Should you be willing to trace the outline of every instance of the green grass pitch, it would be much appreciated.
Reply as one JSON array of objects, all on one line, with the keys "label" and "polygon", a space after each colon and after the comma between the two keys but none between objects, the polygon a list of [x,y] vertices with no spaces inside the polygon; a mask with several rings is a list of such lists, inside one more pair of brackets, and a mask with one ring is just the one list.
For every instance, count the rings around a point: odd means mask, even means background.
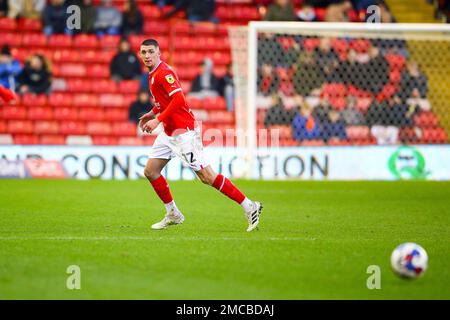
[{"label": "green grass pitch", "polygon": [[[216,191],[196,181],[170,182],[173,195],[186,217],[185,224],[160,231],[151,230],[150,225],[163,217],[163,207],[146,181],[73,181],[0,180],[0,299],[295,299],[450,299],[450,183],[438,182],[308,182],[234,181],[248,196],[263,202],[264,209],[259,230],[247,234],[245,219],[240,207]],[[410,281],[398,278],[390,270],[389,256],[396,245],[407,241],[418,242],[428,251],[429,267],[423,278]],[[381,267],[381,290],[370,290],[366,287],[367,269],[371,264]],[[78,265],[81,269],[81,290],[67,290],[68,265]]]}]

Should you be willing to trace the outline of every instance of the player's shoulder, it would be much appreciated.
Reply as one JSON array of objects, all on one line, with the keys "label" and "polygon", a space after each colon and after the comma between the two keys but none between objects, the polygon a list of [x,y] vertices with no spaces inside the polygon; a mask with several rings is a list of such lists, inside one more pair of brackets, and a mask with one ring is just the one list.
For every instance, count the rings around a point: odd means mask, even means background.
[{"label": "player's shoulder", "polygon": [[160,81],[167,80],[170,84],[171,82],[170,81],[174,78],[176,78],[176,74],[175,72],[167,63],[163,62],[162,62],[159,69],[158,68],[157,79]]}]

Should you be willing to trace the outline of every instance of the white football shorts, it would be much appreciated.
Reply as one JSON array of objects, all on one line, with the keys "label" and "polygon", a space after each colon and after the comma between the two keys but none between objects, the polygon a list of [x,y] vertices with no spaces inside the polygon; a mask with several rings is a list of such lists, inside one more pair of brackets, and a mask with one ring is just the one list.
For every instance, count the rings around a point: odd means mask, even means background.
[{"label": "white football shorts", "polygon": [[196,129],[174,136],[169,136],[163,131],[159,133],[152,147],[149,158],[166,159],[170,160],[176,156],[180,158],[184,165],[195,171],[199,171],[209,165],[204,156],[203,147],[201,136],[201,131],[199,127],[194,128]]}]

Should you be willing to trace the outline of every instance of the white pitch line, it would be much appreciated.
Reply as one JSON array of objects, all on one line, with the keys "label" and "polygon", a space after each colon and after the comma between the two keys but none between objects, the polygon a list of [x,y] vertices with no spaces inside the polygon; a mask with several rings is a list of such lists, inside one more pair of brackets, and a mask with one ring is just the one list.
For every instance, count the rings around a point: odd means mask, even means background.
[{"label": "white pitch line", "polygon": [[139,240],[162,241],[166,240],[173,241],[173,240],[178,241],[188,240],[197,241],[215,241],[213,240],[222,241],[273,241],[313,241],[317,239],[313,238],[291,237],[280,237],[258,238],[230,237],[160,237],[135,237],[131,236],[127,237],[85,237],[67,236],[62,237],[0,237],[0,241],[11,241],[26,240],[49,241],[72,241],[76,240],[81,241],[109,241],[132,240]]}]

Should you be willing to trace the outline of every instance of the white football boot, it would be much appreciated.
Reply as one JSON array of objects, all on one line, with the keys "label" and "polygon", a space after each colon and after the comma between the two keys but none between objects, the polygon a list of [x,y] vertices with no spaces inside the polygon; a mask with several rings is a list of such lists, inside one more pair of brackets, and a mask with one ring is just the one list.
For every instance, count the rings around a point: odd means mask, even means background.
[{"label": "white football boot", "polygon": [[173,211],[169,213],[165,215],[165,216],[160,222],[153,224],[151,228],[155,230],[165,229],[166,228],[171,225],[175,225],[183,223],[185,219],[181,212],[177,211]]},{"label": "white football boot", "polygon": [[259,223],[260,217],[263,207],[261,203],[257,201],[253,202],[253,210],[245,213],[248,221],[249,225],[247,229],[247,233],[253,230],[257,227]]}]

